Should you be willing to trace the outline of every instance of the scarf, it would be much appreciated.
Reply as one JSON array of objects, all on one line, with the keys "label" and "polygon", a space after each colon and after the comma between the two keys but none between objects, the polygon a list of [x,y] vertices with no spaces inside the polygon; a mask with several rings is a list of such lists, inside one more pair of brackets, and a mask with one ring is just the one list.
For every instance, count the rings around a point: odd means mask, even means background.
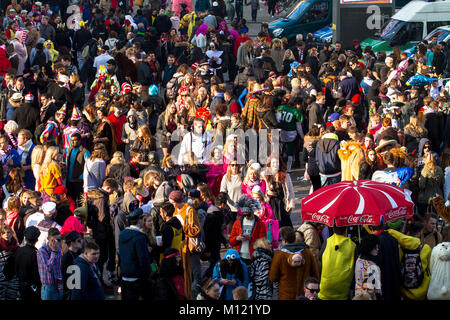
[{"label": "scarf", "polygon": [[260,180],[258,179],[255,181],[253,181],[249,179],[247,182],[247,186],[251,191],[253,188],[253,187],[260,184]]},{"label": "scarf", "polygon": [[32,140],[31,139],[22,146],[17,147],[22,150],[23,150],[21,161],[21,164],[24,165],[26,164],[26,160],[29,153],[29,151],[33,144]]},{"label": "scarf", "polygon": [[16,136],[12,134],[8,133],[6,133],[8,136],[11,142],[16,149],[18,145],[18,144]]},{"label": "scarf", "polygon": [[6,150],[0,149],[0,155],[4,156],[8,155],[12,148],[9,144]]}]

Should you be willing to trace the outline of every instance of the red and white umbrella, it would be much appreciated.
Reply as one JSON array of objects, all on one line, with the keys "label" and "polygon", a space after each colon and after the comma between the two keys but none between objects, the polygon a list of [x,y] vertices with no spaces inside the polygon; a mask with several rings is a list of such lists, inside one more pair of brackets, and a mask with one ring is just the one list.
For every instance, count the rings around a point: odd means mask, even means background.
[{"label": "red and white umbrella", "polygon": [[322,223],[332,227],[334,222],[337,227],[357,225],[379,225],[383,216],[385,222],[401,218],[411,217],[413,213],[414,204],[410,196],[411,192],[407,190],[389,184],[368,180],[358,180],[356,181],[345,181],[321,188],[303,199],[301,212],[303,221],[312,221]]}]

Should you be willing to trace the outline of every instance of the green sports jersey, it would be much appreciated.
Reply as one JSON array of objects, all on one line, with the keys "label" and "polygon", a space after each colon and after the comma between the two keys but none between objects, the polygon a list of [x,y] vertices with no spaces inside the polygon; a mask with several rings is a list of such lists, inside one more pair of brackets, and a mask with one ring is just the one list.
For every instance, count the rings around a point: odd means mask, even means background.
[{"label": "green sports jersey", "polygon": [[281,129],[285,130],[286,131],[295,131],[297,130],[296,123],[298,122],[302,122],[303,118],[301,111],[298,109],[290,106],[284,105],[282,105],[277,108],[277,112],[276,115],[277,119],[281,125]]}]

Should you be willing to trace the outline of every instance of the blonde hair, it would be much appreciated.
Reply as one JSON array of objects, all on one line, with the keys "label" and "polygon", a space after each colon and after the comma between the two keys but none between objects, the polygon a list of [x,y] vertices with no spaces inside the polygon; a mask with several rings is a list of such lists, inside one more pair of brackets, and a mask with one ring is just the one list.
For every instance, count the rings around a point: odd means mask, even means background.
[{"label": "blonde hair", "polygon": [[132,192],[135,186],[135,181],[133,180],[128,180],[123,183],[123,189],[124,193],[128,192]]},{"label": "blonde hair", "polygon": [[169,167],[167,165],[168,161],[171,160],[173,161],[172,156],[173,155],[168,154],[166,155],[165,155],[162,161],[162,163],[161,168],[164,169],[168,169]]},{"label": "blonde hair", "polygon": [[260,175],[260,171],[252,167],[249,167],[247,171],[246,175],[243,182],[244,184],[248,184],[247,183],[250,178],[251,173],[255,173],[254,172],[258,174],[258,178],[260,179],[261,178]]},{"label": "blonde hair", "polygon": [[140,130],[142,133],[142,138],[138,137],[139,140],[143,140],[148,147],[150,147],[152,140],[152,136],[149,127],[146,125],[142,125],[137,129]]},{"label": "blonde hair", "polygon": [[427,169],[434,173],[436,171],[436,167],[434,157],[432,153],[430,152],[426,152],[423,159],[425,163],[424,167],[422,170],[422,174],[423,174],[425,169]]},{"label": "blonde hair", "polygon": [[53,146],[49,146],[51,147],[48,147],[46,152],[45,155],[42,165],[40,169],[40,174],[42,174],[44,176],[48,174],[48,169],[51,163],[56,163],[54,164],[58,165],[54,158],[58,153],[59,152],[58,147]]},{"label": "blonde hair", "polygon": [[11,134],[12,133],[16,132],[19,128],[18,124],[13,120],[9,120],[5,125],[4,127],[4,131]]},{"label": "blonde hair", "polygon": [[33,166],[37,164],[42,165],[46,152],[45,154],[44,146],[42,145],[36,145],[33,149],[31,156],[31,165]]},{"label": "blonde hair", "polygon": [[262,237],[262,238],[257,239],[254,244],[253,247],[256,251],[257,248],[263,248],[269,250],[272,248],[271,245],[266,237]]},{"label": "blonde hair", "polygon": [[186,103],[189,107],[188,111],[188,115],[194,118],[195,118],[197,109],[196,105],[193,99],[189,96],[185,98],[185,105]]},{"label": "blonde hair", "polygon": [[426,135],[428,131],[427,130],[423,125],[418,116],[414,115],[412,115],[411,117],[410,115],[410,120],[409,124],[405,126],[405,130],[407,129],[411,129],[421,134]]},{"label": "blonde hair", "polygon": [[125,163],[124,154],[120,151],[116,151],[113,155],[113,157],[110,162],[110,164],[123,164]]},{"label": "blonde hair", "polygon": [[[175,123],[178,123],[178,119],[177,108],[175,104],[176,103],[170,102],[166,107],[166,109],[164,115],[164,124],[167,126],[169,122],[169,117],[172,116]],[[175,106],[175,113],[173,114],[170,113],[170,110],[171,106]]]}]

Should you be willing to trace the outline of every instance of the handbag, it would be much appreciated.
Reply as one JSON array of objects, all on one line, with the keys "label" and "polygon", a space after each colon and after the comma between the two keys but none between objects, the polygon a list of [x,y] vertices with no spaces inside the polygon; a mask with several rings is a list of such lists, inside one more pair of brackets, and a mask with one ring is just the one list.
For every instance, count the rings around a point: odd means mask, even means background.
[{"label": "handbag", "polygon": [[[193,237],[188,237],[187,240],[187,245],[188,251],[192,254],[202,254],[206,247],[203,241],[201,239],[201,231],[197,236]],[[186,224],[188,217],[188,213],[186,213],[185,221],[185,225]]]},{"label": "handbag", "polygon": [[201,254],[205,249],[205,245],[203,241],[201,240],[199,236],[194,237],[188,238],[188,249],[191,254]]}]

